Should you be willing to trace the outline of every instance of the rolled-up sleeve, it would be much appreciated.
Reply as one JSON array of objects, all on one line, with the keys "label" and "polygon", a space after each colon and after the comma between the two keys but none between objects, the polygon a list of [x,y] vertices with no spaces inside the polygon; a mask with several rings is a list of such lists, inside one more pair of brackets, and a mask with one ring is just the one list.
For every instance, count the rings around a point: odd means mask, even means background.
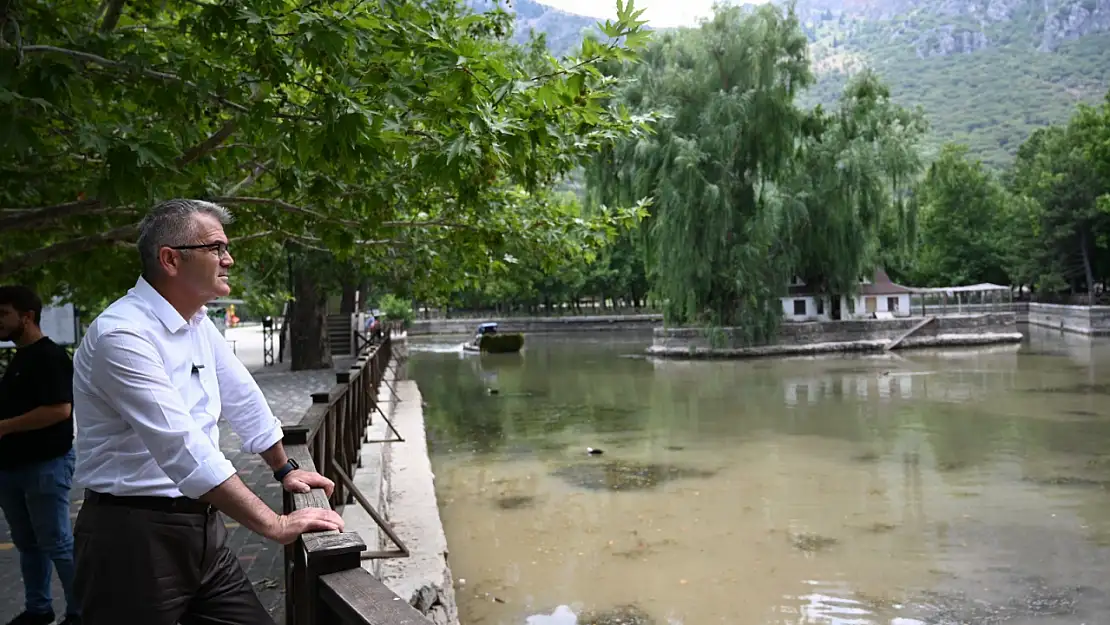
[{"label": "rolled-up sleeve", "polygon": [[198,498],[224,482],[236,472],[233,465],[203,432],[197,422],[187,411],[179,392],[171,383],[161,356],[151,342],[134,331],[119,328],[99,337],[91,364],[91,379],[104,401],[110,404],[135,431],[159,466],[186,497]]},{"label": "rolled-up sleeve", "polygon": [[267,450],[283,438],[282,426],[271,410],[262,391],[253,377],[231,349],[225,339],[210,320],[205,320],[207,337],[213,347],[222,413],[242,441],[242,452],[256,454]]}]

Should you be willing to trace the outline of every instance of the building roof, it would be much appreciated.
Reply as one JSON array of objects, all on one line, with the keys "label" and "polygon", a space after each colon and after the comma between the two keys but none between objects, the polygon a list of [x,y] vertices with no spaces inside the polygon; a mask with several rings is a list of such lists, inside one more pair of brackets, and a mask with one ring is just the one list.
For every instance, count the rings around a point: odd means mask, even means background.
[{"label": "building roof", "polygon": [[975,292],[998,291],[1009,291],[1012,287],[990,283],[980,283],[972,285],[928,288],[916,288],[912,291],[919,293],[942,293],[951,294],[959,292]]},{"label": "building roof", "polygon": [[[860,294],[872,296],[906,294],[915,292],[918,290],[893,283],[886,272],[880,267],[874,273],[871,283],[860,285]],[[816,295],[809,287],[804,285],[788,286],[787,295],[793,297]]]},{"label": "building roof", "polygon": [[863,295],[887,295],[906,294],[914,292],[914,289],[893,283],[884,269],[880,268],[875,271],[874,277],[871,283],[861,285],[860,292]]}]

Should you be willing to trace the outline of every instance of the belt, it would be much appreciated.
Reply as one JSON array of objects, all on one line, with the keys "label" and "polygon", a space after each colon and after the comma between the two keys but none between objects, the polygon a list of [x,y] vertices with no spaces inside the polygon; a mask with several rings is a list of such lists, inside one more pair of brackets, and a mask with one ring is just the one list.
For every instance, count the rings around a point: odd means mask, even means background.
[{"label": "belt", "polygon": [[127,507],[167,513],[202,514],[208,514],[214,512],[215,508],[209,504],[195,499],[184,497],[135,496],[119,496],[93,491],[86,488],[84,496],[85,502],[94,504]]}]

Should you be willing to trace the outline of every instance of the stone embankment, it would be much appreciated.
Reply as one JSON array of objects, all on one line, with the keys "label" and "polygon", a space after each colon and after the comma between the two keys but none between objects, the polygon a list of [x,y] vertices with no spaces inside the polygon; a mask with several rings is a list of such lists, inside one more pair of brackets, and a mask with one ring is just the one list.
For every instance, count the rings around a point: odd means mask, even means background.
[{"label": "stone embankment", "polygon": [[1105,335],[1110,334],[1110,306],[1085,306],[1063,305],[1040,303],[1027,303],[1017,310],[1021,320],[1032,325],[1060,330],[1073,333],[1089,335]]},{"label": "stone embankment", "polygon": [[488,322],[497,322],[501,332],[543,333],[623,331],[649,331],[662,324],[663,319],[661,314],[640,314],[638,315],[609,315],[587,316],[509,318],[469,319],[438,319],[413,321],[408,330],[408,336],[451,334],[474,334],[479,323]]},{"label": "stone embankment", "polygon": [[[748,346],[743,344],[735,328],[655,328],[652,344],[647,350],[650,355],[683,358],[732,358],[836,352],[881,351],[922,322],[920,316],[885,320],[857,320],[782,324],[777,339],[764,345]],[[989,313],[969,315],[938,317],[901,341],[898,348],[980,345],[1022,341],[1022,335],[1017,329],[1016,315],[1012,313]]]},{"label": "stone embankment", "polygon": [[[425,431],[422,397],[416,383],[405,379],[403,373],[407,347],[404,340],[394,339],[398,358],[386,373],[379,397],[379,404],[403,438],[403,442],[364,443],[361,450],[362,465],[353,477],[356,486],[381,516],[385,518],[409,551],[409,557],[363,560],[363,566],[437,625],[458,625],[458,615],[445,535],[439,512]],[[391,551],[398,549],[386,534],[380,531],[370,515],[356,502],[345,506],[342,512],[347,531],[357,531],[370,550]],[[374,413],[369,440],[393,439],[394,435],[380,414]]]},{"label": "stone embankment", "polygon": [[[591,332],[618,330],[648,331],[663,326],[662,314],[641,314],[637,315],[609,315],[523,318],[453,319],[418,320],[411,325],[408,333],[413,336],[441,334],[472,334],[480,322],[488,321],[499,322],[501,331],[530,333]],[[1087,335],[1110,335],[1110,306],[1084,306],[1021,302],[1000,305],[982,304],[965,304],[957,308],[951,305],[942,316],[946,318],[958,318],[983,314],[1013,313],[1017,324],[1027,324]],[[933,314],[941,309],[930,305],[928,313]]]}]

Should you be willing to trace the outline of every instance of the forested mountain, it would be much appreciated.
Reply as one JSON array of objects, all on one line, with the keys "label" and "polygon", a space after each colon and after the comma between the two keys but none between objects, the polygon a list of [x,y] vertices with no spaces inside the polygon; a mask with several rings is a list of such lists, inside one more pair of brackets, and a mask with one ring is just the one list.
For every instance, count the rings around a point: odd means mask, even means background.
[{"label": "forested mountain", "polygon": [[563,54],[579,44],[584,33],[595,28],[599,18],[583,16],[570,13],[542,4],[533,0],[464,0],[465,5],[476,11],[486,11],[499,6],[508,11],[516,13],[516,27],[513,39],[520,44],[526,42],[532,31],[544,34],[549,48],[554,54]]},{"label": "forested mountain", "polygon": [[[810,43],[819,83],[802,97],[805,103],[833,103],[849,76],[865,67],[875,68],[901,104],[922,106],[932,127],[926,146],[934,153],[944,141],[968,144],[973,155],[996,167],[1010,162],[1019,145],[1038,127],[1066,121],[1078,102],[1097,102],[1110,89],[1110,0],[798,0],[797,9]],[[482,11],[499,2],[518,15],[517,37],[524,41],[531,29],[547,34],[549,48],[558,53],[571,48],[595,19],[566,13],[531,0],[466,0],[471,7]]]}]

